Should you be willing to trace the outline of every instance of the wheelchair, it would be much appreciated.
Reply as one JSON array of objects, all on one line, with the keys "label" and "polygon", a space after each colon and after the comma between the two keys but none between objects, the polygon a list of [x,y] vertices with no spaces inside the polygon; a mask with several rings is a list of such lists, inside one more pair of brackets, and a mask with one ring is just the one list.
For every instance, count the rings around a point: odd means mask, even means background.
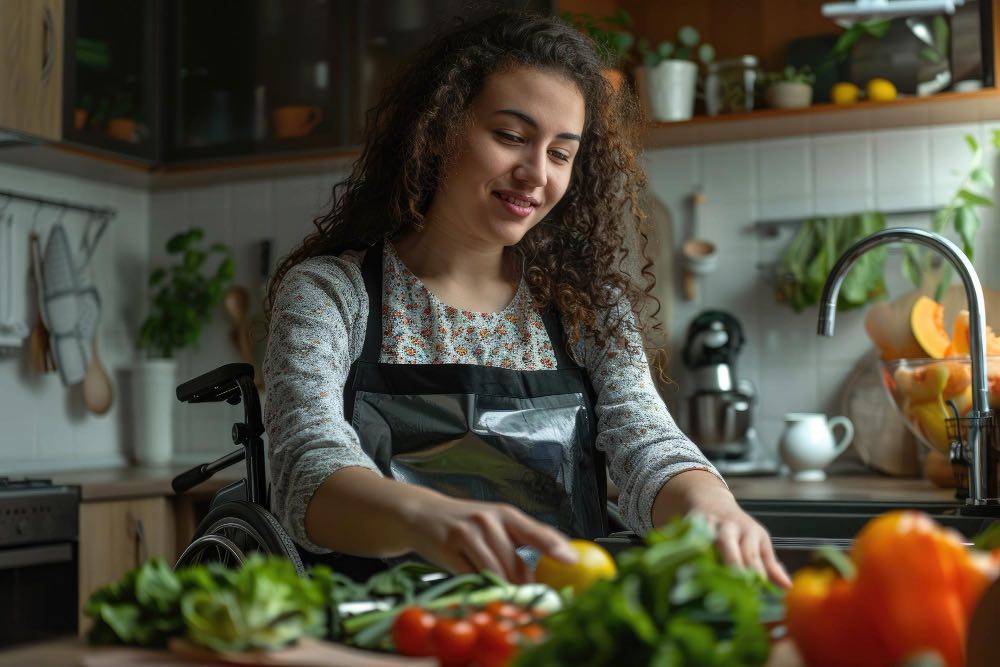
[{"label": "wheelchair", "polygon": [[251,553],[283,556],[289,559],[301,575],[306,570],[294,543],[268,509],[270,505],[262,436],[264,432],[259,396],[254,381],[253,365],[232,362],[177,386],[177,399],[185,403],[226,402],[232,405],[244,404],[244,419],[232,427],[232,440],[238,449],[211,462],[198,465],[172,479],[174,493],[180,494],[213,476],[217,472],[243,461],[246,467],[245,477],[223,488],[213,497],[207,514],[197,527],[191,543],[180,555],[174,568],[217,561],[233,568],[241,565]]},{"label": "wheelchair", "polygon": [[[211,462],[198,465],[172,479],[172,488],[178,495],[208,479],[217,472],[244,460],[246,469],[245,477],[219,490],[212,499],[208,513],[196,528],[192,541],[175,562],[175,568],[212,562],[238,568],[252,552],[287,557],[300,574],[305,574],[306,568],[295,544],[270,512],[270,491],[265,470],[265,455],[262,436],[264,432],[259,396],[254,380],[254,366],[244,363],[230,363],[179,385],[176,391],[177,399],[185,403],[226,402],[232,405],[244,404],[244,419],[232,427],[232,440],[238,449]],[[637,543],[638,538],[627,530],[615,504],[608,502],[607,507],[607,523],[610,535],[594,540],[614,552]]]}]

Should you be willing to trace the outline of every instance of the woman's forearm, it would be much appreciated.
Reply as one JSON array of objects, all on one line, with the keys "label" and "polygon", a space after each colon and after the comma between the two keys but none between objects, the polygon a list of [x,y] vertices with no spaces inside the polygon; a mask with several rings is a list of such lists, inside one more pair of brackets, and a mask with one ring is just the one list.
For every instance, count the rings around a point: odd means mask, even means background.
[{"label": "woman's forearm", "polygon": [[652,512],[653,526],[661,526],[674,517],[685,515],[698,504],[698,499],[708,494],[717,497],[721,495],[735,503],[731,493],[726,485],[715,475],[705,470],[695,469],[685,471],[674,476],[661,488],[654,501]]},{"label": "woman's forearm", "polygon": [[405,512],[416,504],[430,502],[440,495],[429,489],[382,477],[368,469],[360,467],[347,467],[336,471],[322,483],[310,500],[306,508],[305,525],[308,537],[315,544],[338,552],[367,557],[390,557],[402,555],[414,549]]}]

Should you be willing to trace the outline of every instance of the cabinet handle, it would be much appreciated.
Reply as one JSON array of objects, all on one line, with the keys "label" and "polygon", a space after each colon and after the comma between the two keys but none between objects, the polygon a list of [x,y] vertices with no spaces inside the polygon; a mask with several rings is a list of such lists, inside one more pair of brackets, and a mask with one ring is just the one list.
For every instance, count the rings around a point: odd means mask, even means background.
[{"label": "cabinet handle", "polygon": [[56,42],[54,32],[54,22],[52,12],[49,6],[43,7],[42,22],[42,47],[41,78],[43,82],[47,82],[51,74],[55,59]]},{"label": "cabinet handle", "polygon": [[141,519],[136,519],[134,526],[135,548],[135,565],[139,566],[148,559],[148,547],[143,523]]}]

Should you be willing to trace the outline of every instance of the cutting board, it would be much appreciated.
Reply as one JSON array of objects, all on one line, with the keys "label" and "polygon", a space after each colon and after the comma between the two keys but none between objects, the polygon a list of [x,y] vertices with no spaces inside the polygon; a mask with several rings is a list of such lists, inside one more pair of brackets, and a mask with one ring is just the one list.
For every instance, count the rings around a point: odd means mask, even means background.
[{"label": "cutting board", "polygon": [[192,646],[182,641],[171,642],[171,651],[128,648],[89,649],[79,662],[79,667],[190,667],[194,665],[227,665],[265,667],[436,667],[436,660],[408,658],[359,650],[328,642],[306,639],[291,648],[276,652],[212,653]]}]

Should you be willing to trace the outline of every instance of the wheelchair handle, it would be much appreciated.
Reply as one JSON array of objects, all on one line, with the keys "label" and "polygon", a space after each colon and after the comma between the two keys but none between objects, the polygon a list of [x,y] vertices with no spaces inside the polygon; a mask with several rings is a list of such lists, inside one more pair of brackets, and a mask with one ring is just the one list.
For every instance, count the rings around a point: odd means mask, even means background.
[{"label": "wheelchair handle", "polygon": [[172,480],[171,485],[176,494],[181,494],[206,480],[210,478],[218,471],[245,459],[246,451],[243,447],[211,462],[198,465],[180,474]]}]

